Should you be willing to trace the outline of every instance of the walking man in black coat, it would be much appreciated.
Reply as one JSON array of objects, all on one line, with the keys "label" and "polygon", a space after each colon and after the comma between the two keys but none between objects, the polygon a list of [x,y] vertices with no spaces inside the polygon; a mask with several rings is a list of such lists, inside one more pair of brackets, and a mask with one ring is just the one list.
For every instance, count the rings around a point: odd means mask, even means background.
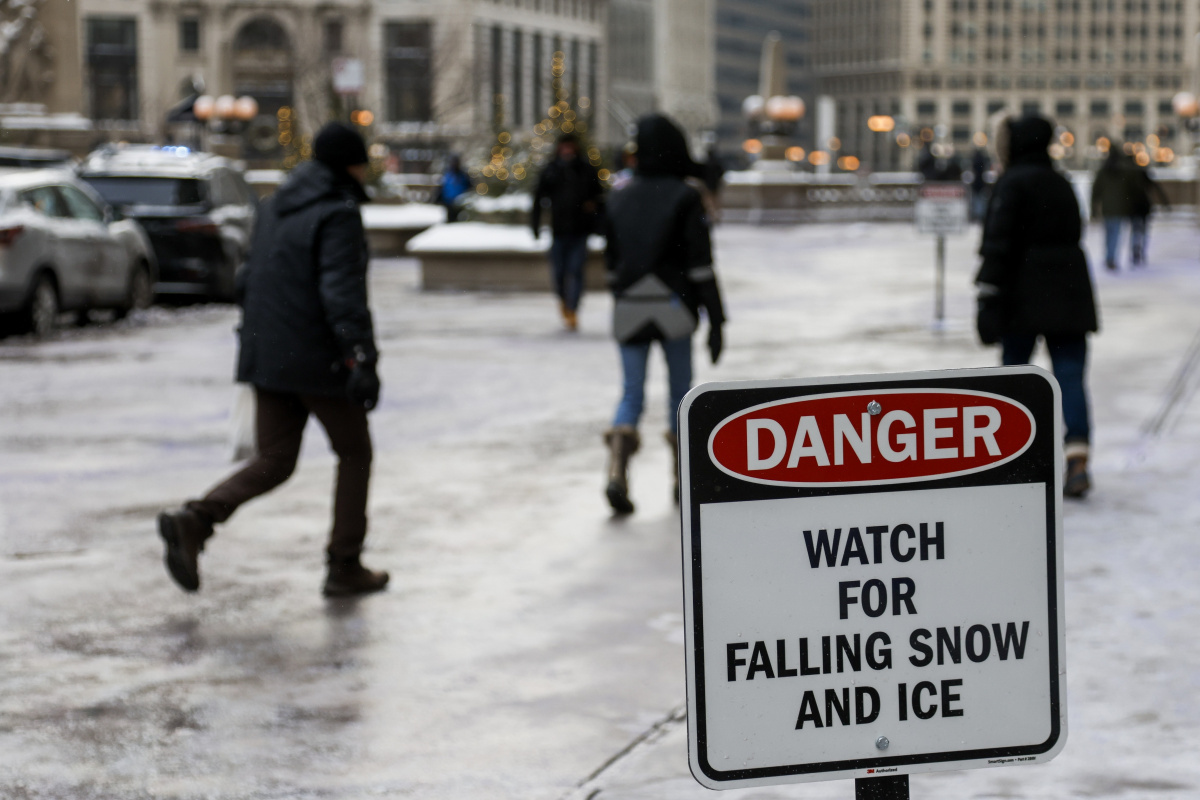
[{"label": "walking man in black coat", "polygon": [[324,428],[339,459],[331,536],[327,550],[328,570],[323,590],[326,596],[356,595],[381,590],[388,583],[389,574],[365,569],[359,561],[367,528],[366,510],[372,453],[367,414],[378,402],[377,352],[367,294],[368,255],[359,204],[367,199],[363,186],[369,157],[362,136],[342,123],[329,123],[314,138],[314,160],[298,166],[260,212],[248,261],[239,275],[239,300],[243,308],[237,380],[255,386],[257,454],[239,471],[201,498],[187,502],[180,510],[160,513],[157,524],[166,549],[165,561],[170,574],[183,589],[192,592],[199,590],[198,556],[213,533],[213,524],[226,521],[240,505],[282,484],[294,471],[307,418],[313,414]]},{"label": "walking man in black coat", "polygon": [[1096,307],[1086,258],[1079,244],[1082,231],[1080,208],[1070,182],[1054,168],[1047,151],[1053,134],[1052,124],[1038,116],[1002,121],[996,147],[1004,170],[995,184],[985,218],[981,251],[983,262],[975,281],[980,288],[978,330],[984,344],[1001,343],[1003,365],[1028,364],[1038,338],[1044,338],[1062,394],[1067,472],[1063,492],[1070,497],[1083,497],[1091,486],[1088,471],[1090,424],[1085,378],[1088,333],[1098,330]]},{"label": "walking man in black coat", "polygon": [[587,257],[587,239],[589,234],[597,232],[603,190],[596,169],[580,156],[580,140],[572,133],[565,133],[558,138],[556,157],[540,175],[534,195],[530,222],[535,240],[539,237],[544,201],[550,204],[552,240],[550,255],[553,283],[560,302],[560,311],[568,331],[577,329],[577,312],[584,285],[584,274]]}]

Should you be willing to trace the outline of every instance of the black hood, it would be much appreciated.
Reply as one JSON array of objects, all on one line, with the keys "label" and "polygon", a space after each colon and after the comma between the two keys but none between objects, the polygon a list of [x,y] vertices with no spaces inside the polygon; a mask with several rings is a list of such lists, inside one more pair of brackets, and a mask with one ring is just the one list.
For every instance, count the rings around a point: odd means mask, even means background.
[{"label": "black hood", "polygon": [[637,147],[637,173],[652,175],[671,175],[677,177],[699,177],[702,169],[692,160],[684,133],[672,120],[661,114],[649,114],[640,118],[637,123],[636,143]]},{"label": "black hood", "polygon": [[1009,137],[1008,151],[1010,164],[1035,161],[1050,161],[1047,151],[1053,136],[1053,127],[1048,120],[1034,115],[1009,121]]},{"label": "black hood", "polygon": [[369,200],[362,186],[343,169],[334,168],[317,161],[306,161],[297,166],[288,176],[276,193],[275,208],[280,215],[288,215],[329,197],[350,197],[361,203]]}]

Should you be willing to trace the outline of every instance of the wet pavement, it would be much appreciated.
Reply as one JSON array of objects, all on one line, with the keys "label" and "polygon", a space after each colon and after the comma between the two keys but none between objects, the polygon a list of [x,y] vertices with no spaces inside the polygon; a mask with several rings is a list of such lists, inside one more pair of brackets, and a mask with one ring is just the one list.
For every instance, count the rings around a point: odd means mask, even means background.
[{"label": "wet pavement", "polygon": [[[44,343],[16,337],[0,341],[0,798],[51,798],[691,798],[709,794],[687,775],[678,520],[670,499],[663,366],[656,359],[632,482],[637,515],[613,521],[602,498],[602,433],[617,398],[618,363],[607,329],[608,298],[587,296],[580,335],[561,332],[548,296],[420,293],[414,262],[389,259],[375,263],[372,296],[382,348],[383,402],[372,418],[376,454],[367,563],[393,572],[389,591],[360,601],[328,602],[319,597],[333,463],[320,428],[309,427],[300,467],[287,485],[243,508],[208,544],[199,595],[185,596],[166,577],[152,520],[157,510],[201,492],[231,468],[227,441],[236,312],[219,306],[156,310],[121,323],[63,331]],[[1095,339],[1096,493],[1066,510],[1069,744],[1051,765],[915,777],[913,797],[1194,797],[1200,789],[1196,630],[1200,595],[1196,583],[1200,422],[1194,337],[1200,325],[1200,236],[1188,222],[1173,222],[1156,231],[1150,271],[1096,276],[1106,330]],[[931,330],[933,243],[898,224],[768,229],[728,226],[718,234],[718,259],[731,316],[728,357],[715,369],[696,357],[698,380],[803,376],[991,364],[996,355],[975,345],[970,327],[974,234],[950,240],[949,319],[944,331]],[[854,788],[842,782],[731,792],[730,798],[849,798]]]}]

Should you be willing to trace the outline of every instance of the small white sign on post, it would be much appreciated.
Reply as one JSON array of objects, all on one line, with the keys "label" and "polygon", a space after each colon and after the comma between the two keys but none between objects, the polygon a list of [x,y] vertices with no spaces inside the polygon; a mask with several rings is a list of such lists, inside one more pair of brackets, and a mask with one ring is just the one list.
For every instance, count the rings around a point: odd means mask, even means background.
[{"label": "small white sign on post", "polygon": [[933,233],[939,235],[957,234],[965,231],[968,223],[968,205],[966,187],[962,182],[929,182],[921,185],[918,190],[919,194],[915,204],[915,217],[918,231],[924,233]]},{"label": "small white sign on post", "polygon": [[332,81],[334,90],[337,94],[345,96],[361,94],[365,85],[365,75],[363,62],[360,58],[340,57],[332,60]]},{"label": "small white sign on post", "polygon": [[1062,428],[1059,387],[1051,375],[1033,366],[804,380],[707,384],[692,390],[681,405],[680,426],[690,767],[700,784],[716,789],[844,778],[889,779],[919,772],[1045,762],[1061,751],[1066,735],[1062,546],[1061,542]]}]

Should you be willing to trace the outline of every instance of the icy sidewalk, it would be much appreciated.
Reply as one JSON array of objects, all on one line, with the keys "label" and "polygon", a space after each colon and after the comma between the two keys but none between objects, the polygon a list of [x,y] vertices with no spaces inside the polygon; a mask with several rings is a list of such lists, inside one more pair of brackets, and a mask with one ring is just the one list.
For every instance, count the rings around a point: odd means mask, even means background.
[{"label": "icy sidewalk", "polygon": [[[549,297],[419,293],[411,261],[377,263],[372,287],[383,354],[384,398],[372,421],[376,442],[369,563],[392,570],[390,591],[355,604],[327,604],[318,596],[333,462],[319,428],[311,427],[299,470],[287,485],[243,509],[212,541],[202,559],[203,592],[188,598],[168,582],[152,526],[154,511],[205,489],[229,469],[225,444],[237,314],[220,308],[161,312],[115,327],[65,332],[50,343],[0,342],[0,796],[39,798],[534,798],[678,798],[708,796],[687,774],[682,720],[683,668],[678,521],[670,502],[661,360],[655,359],[632,487],[639,514],[625,522],[610,521],[603,499],[601,435],[618,395],[616,350],[606,334],[607,298],[589,294],[579,336],[561,333]],[[1167,403],[1172,380],[1198,327],[1200,277],[1194,229],[1164,226],[1153,233],[1153,268],[1143,273],[1097,276],[1106,330],[1095,340],[1093,378],[1098,450],[1095,497],[1067,509],[1069,736],[1066,754],[1048,766],[914,778],[913,797],[1196,796],[1197,589],[1193,581],[1200,418],[1189,382]],[[949,324],[944,334],[931,332],[934,242],[901,225],[726,228],[718,232],[719,268],[729,304],[728,355],[716,369],[697,356],[698,380],[930,369],[994,363],[996,353],[976,347],[969,324],[975,234],[950,241]],[[849,783],[732,793],[730,797],[852,797]]]}]

